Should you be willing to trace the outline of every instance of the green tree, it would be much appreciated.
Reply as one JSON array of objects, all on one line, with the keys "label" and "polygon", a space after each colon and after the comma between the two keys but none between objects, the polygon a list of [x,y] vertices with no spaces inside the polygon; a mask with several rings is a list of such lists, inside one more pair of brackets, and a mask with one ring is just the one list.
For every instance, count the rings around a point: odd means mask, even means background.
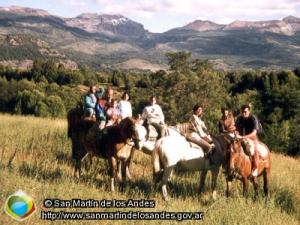
[{"label": "green tree", "polygon": [[44,61],[41,59],[36,59],[35,61],[34,59],[33,65],[31,70],[32,74],[32,78],[37,82],[41,81],[43,74],[43,67]]},{"label": "green tree", "polygon": [[54,61],[55,60],[49,59],[51,60],[47,60],[43,65],[43,74],[45,77],[50,83],[58,81],[57,80],[58,76],[57,67]]},{"label": "green tree", "polygon": [[189,60],[191,56],[191,53],[189,52],[179,51],[181,52],[172,52],[166,53],[166,55],[168,62],[169,67],[170,65],[170,70],[179,72],[180,73],[187,73],[189,70]]},{"label": "green tree", "polygon": [[47,105],[49,114],[52,117],[64,117],[66,113],[65,107],[63,102],[61,98],[60,97],[55,95],[52,95],[45,98],[44,103]]}]

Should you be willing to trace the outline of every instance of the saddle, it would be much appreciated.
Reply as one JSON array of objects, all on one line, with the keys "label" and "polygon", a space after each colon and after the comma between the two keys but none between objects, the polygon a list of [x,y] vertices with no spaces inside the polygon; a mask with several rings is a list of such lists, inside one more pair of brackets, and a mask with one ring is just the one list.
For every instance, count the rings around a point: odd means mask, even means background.
[{"label": "saddle", "polygon": [[148,125],[149,127],[149,133],[147,133],[147,140],[150,141],[156,141],[158,136],[158,132],[156,130],[154,126],[150,125]]},{"label": "saddle", "polygon": [[258,151],[259,158],[263,159],[267,156],[268,152],[268,147],[264,144],[263,143],[258,141],[256,145],[257,146],[255,146],[255,142],[250,139],[245,139],[244,141],[243,139],[242,146],[243,148],[245,153],[249,156],[250,156],[250,160],[253,157],[255,149]]}]

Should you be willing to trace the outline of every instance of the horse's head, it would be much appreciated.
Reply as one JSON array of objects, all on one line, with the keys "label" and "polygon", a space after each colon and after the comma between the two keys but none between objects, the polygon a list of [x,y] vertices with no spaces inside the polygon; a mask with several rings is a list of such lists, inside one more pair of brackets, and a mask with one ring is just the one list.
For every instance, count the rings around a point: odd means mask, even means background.
[{"label": "horse's head", "polygon": [[138,118],[135,122],[135,129],[134,127],[135,131],[134,138],[133,138],[134,140],[136,149],[139,149],[140,150],[143,144],[146,140],[147,131],[145,127],[142,125],[140,120]]},{"label": "horse's head", "polygon": [[118,127],[120,131],[121,135],[124,140],[131,139],[132,139],[135,134],[134,124],[135,124],[134,120],[128,117],[124,119],[118,124]]},{"label": "horse's head", "polygon": [[236,167],[236,163],[240,160],[238,159],[243,155],[241,154],[243,150],[242,144],[240,139],[238,139],[236,138],[231,141],[230,150],[229,168],[231,172],[231,173],[236,170],[235,165]]}]

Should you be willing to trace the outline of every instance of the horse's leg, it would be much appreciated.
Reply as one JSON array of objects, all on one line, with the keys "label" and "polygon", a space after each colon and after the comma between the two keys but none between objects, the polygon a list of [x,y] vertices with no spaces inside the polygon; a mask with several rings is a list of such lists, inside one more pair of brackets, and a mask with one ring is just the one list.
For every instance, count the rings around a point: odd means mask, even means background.
[{"label": "horse's leg", "polygon": [[254,189],[254,198],[256,201],[256,199],[258,195],[258,184],[257,177],[253,177],[252,180],[253,185]]},{"label": "horse's leg", "polygon": [[226,195],[228,198],[231,194],[232,180],[232,179],[227,177],[226,180]]},{"label": "horse's leg", "polygon": [[[75,177],[79,178],[80,178],[81,174],[81,160],[79,159],[75,159],[75,163],[74,176]],[[77,176],[77,171],[78,173],[78,177]]]},{"label": "horse's leg", "polygon": [[174,170],[172,170],[168,179],[168,182],[171,182],[174,172]]},{"label": "horse's leg", "polygon": [[91,169],[93,156],[91,153],[88,153],[89,165],[87,167],[88,172],[90,169]]},{"label": "horse's leg", "polygon": [[127,169],[126,171],[127,163],[124,161],[122,161],[120,162],[121,166],[121,177],[122,175],[121,190],[123,191],[125,186],[126,180],[126,173]]},{"label": "horse's leg", "polygon": [[131,171],[131,166],[133,159],[135,151],[135,150],[133,147],[131,150],[131,153],[128,160],[126,162],[126,175],[129,180],[132,180]]},{"label": "horse's leg", "polygon": [[111,186],[111,192],[115,192],[115,188],[114,181],[116,175],[116,171],[117,163],[115,158],[114,157],[110,157],[108,160],[109,165],[110,169]]},{"label": "horse's leg", "polygon": [[268,184],[270,176],[270,168],[265,168],[263,174],[263,180],[264,184],[263,189],[264,187],[264,193],[267,198],[268,196]]},{"label": "horse's leg", "polygon": [[167,186],[170,174],[171,174],[174,167],[175,166],[171,166],[169,167],[164,169],[162,180],[162,193],[165,201],[168,201],[169,200],[167,190]]},{"label": "horse's leg", "polygon": [[247,176],[243,176],[242,178],[243,188],[243,196],[246,197],[247,197],[248,191],[249,182]]},{"label": "horse's leg", "polygon": [[217,196],[217,192],[216,190],[217,184],[217,180],[219,172],[219,167],[215,167],[211,170],[212,174],[211,183],[211,187],[213,195],[212,194],[213,200],[216,200]]},{"label": "horse's leg", "polygon": [[199,173],[201,173],[200,176],[200,182],[199,189],[199,193],[204,193],[205,189],[205,182],[208,170],[207,172],[207,170],[203,170]]},{"label": "horse's leg", "polygon": [[122,178],[123,180],[122,175],[122,163],[119,161],[117,161],[117,172],[118,170],[117,174],[117,178],[119,182],[122,182]]},{"label": "horse's leg", "polygon": [[[81,160],[81,163],[82,161],[84,163],[84,167],[86,171],[89,171],[91,167],[91,161],[92,157],[90,153],[88,151]],[[90,162],[90,165],[87,165],[86,161],[85,163],[86,158],[88,158]]]}]

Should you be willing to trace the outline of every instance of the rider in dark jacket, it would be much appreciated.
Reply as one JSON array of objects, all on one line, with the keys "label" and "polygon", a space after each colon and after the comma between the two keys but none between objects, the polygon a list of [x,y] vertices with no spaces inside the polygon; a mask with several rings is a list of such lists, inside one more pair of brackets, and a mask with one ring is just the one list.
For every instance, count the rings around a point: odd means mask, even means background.
[{"label": "rider in dark jacket", "polygon": [[253,166],[252,169],[252,176],[257,176],[258,170],[257,172],[258,162],[258,157],[259,157],[257,149],[258,138],[257,137],[257,133],[259,129],[259,126],[257,118],[255,116],[251,114],[251,107],[248,105],[243,105],[241,108],[241,115],[237,118],[236,122],[237,136],[238,138],[249,139],[253,141],[254,145],[254,153],[252,157]]}]

